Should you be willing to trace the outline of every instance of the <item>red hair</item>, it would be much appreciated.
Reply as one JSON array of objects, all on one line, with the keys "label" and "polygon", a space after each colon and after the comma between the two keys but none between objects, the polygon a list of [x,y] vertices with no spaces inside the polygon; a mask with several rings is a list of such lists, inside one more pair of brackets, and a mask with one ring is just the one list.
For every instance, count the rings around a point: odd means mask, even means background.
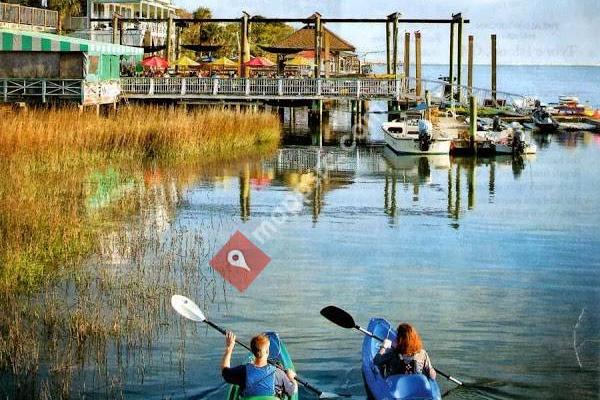
[{"label": "red hair", "polygon": [[396,351],[403,355],[412,355],[418,352],[423,349],[422,341],[417,331],[410,324],[406,323],[401,323],[397,329],[397,344]]}]

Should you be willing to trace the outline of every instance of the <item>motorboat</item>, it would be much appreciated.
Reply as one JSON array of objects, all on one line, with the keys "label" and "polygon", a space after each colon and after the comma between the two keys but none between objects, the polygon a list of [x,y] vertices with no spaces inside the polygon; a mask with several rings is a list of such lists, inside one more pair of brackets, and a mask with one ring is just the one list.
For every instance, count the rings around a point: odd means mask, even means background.
[{"label": "motorboat", "polygon": [[500,131],[490,131],[486,133],[486,137],[490,140],[495,154],[505,154],[518,155],[535,154],[537,151],[537,146],[529,140],[526,139],[524,132],[519,123],[514,123],[513,125]]},{"label": "motorboat", "polygon": [[388,122],[384,122],[381,127],[385,134],[384,137],[387,145],[398,154],[449,154],[450,150],[451,140],[448,136],[438,131],[434,131],[432,124],[419,113],[415,114],[406,114],[401,118]]},{"label": "motorboat", "polygon": [[540,106],[535,109],[532,114],[532,118],[535,125],[540,131],[546,133],[553,132],[557,130],[559,126],[558,122],[555,120],[545,108]]}]

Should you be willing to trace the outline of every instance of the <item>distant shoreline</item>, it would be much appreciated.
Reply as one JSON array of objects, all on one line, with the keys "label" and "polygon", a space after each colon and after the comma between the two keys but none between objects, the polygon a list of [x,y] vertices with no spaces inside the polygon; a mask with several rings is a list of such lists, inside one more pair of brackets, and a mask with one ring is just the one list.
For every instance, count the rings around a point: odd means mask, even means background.
[{"label": "distant shoreline", "polygon": [[[498,67],[503,67],[507,66],[516,67],[596,67],[600,68],[600,65],[575,64],[571,65],[563,64],[497,64]],[[423,63],[422,66],[448,66],[448,63]],[[478,63],[472,65],[477,66],[484,66],[491,67],[491,64],[484,64]],[[385,62],[381,63],[377,62],[373,62],[370,64],[377,65],[385,65]],[[463,64],[463,66],[467,67],[467,64]],[[409,65],[415,65],[413,62]]]}]

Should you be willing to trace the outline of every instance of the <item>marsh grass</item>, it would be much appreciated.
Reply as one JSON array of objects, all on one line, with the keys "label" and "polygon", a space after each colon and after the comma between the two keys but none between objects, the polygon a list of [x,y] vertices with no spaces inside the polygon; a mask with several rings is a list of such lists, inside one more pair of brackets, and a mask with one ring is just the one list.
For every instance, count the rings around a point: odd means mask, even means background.
[{"label": "marsh grass", "polygon": [[173,318],[168,300],[173,292],[183,292],[202,300],[207,308],[222,291],[212,269],[205,267],[214,249],[201,232],[167,228],[187,187],[201,178],[203,172],[244,157],[266,154],[277,148],[280,127],[277,117],[269,114],[203,110],[188,112],[171,108],[131,107],[105,117],[66,109],[30,111],[0,119],[0,338],[0,398],[66,398],[79,396],[82,389],[80,382],[94,382],[106,398],[118,397],[131,369],[143,381],[146,368],[152,363],[152,346],[164,329],[179,330],[184,326]]}]

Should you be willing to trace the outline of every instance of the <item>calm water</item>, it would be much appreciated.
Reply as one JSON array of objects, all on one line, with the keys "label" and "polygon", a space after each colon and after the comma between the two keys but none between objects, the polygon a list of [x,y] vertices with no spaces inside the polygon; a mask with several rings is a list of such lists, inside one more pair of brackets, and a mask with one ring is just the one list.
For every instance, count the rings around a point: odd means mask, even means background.
[{"label": "calm water", "polygon": [[[466,387],[450,391],[446,399],[597,399],[600,393],[600,167],[600,136],[589,133],[574,133],[535,137],[539,154],[529,159],[495,158],[401,157],[390,155],[380,145],[341,150],[338,139],[350,131],[348,111],[343,108],[330,114],[331,128],[324,129],[324,147],[319,151],[319,138],[306,128],[306,112],[297,112],[295,125],[286,113],[286,140],[274,156],[225,166],[204,176],[185,191],[174,214],[155,209],[161,226],[152,233],[168,244],[173,237],[203,237],[200,261],[175,258],[175,263],[197,263],[197,268],[209,272],[208,260],[237,229],[258,243],[252,234],[263,223],[277,217],[276,231],[260,245],[272,261],[249,288],[242,294],[218,277],[207,297],[196,298],[211,320],[236,332],[242,341],[263,330],[277,330],[286,343],[300,375],[322,390],[348,392],[356,398],[365,398],[360,369],[361,334],[334,326],[319,315],[319,309],[332,303],[349,310],[363,327],[373,315],[412,323],[419,329],[435,366],[467,383]],[[168,323],[148,345],[149,352],[131,356],[109,351],[101,380],[82,373],[74,379],[73,394],[90,397],[223,399],[227,390],[218,373],[224,340],[217,332],[181,319],[165,305]],[[524,67],[520,76],[510,78],[503,90],[525,93],[531,72]],[[365,121],[371,143],[382,139],[378,124],[387,116],[373,113]],[[581,98],[600,105],[596,83],[579,80]],[[549,99],[570,91],[553,88],[531,91]],[[303,201],[295,212],[281,212],[292,194]],[[455,387],[440,376],[438,380],[444,392]],[[243,362],[246,352],[237,348],[233,362]],[[301,388],[302,398],[314,398],[313,394]],[[167,244],[152,251],[170,253]],[[381,110],[383,105],[372,103],[371,111]],[[192,286],[207,287],[205,282],[190,282]],[[588,73],[597,76],[599,68]]]},{"label": "calm water", "polygon": [[[247,339],[260,330],[274,329],[286,340],[300,374],[324,391],[345,391],[364,398],[360,369],[361,334],[334,326],[319,315],[321,307],[334,303],[352,312],[359,323],[366,326],[371,316],[382,316],[394,321],[409,321],[419,328],[435,365],[470,384],[449,393],[448,399],[597,398],[599,391],[600,361],[600,259],[598,229],[600,218],[598,160],[600,153],[600,139],[592,134],[577,133],[535,138],[540,149],[536,158],[516,162],[509,158],[481,159],[391,157],[383,148],[365,148],[345,153],[332,146],[323,149],[325,168],[315,168],[317,148],[308,146],[285,147],[273,158],[243,164],[194,185],[166,231],[208,234],[214,252],[238,229],[252,239],[255,228],[270,218],[290,193],[301,193],[306,201],[300,211],[287,214],[274,235],[260,246],[273,260],[244,294],[223,283],[214,303],[202,305],[212,320],[235,331],[240,338]],[[154,357],[145,367],[143,384],[135,376],[123,386],[127,398],[223,398],[226,392],[218,371],[224,338],[212,330],[193,331],[188,323],[183,362],[174,355],[182,340],[177,334],[163,336],[154,343]],[[88,389],[83,392],[101,397],[102,389]],[[242,361],[246,353],[238,349],[234,362]],[[445,391],[453,387],[442,378],[440,383]],[[312,398],[312,393],[302,390],[304,398]]]},{"label": "calm water", "polygon": [[[535,96],[543,102],[558,102],[558,96],[565,95],[573,95],[578,96],[580,101],[595,108],[600,108],[600,67],[572,66],[518,65],[498,65],[496,77],[497,90],[527,96]],[[473,65],[473,86],[485,89],[491,89],[491,67],[487,65]],[[448,76],[448,65],[423,65],[423,79],[437,79],[442,76]],[[463,85],[467,85],[467,66],[463,64]],[[385,71],[385,66],[377,65],[374,69],[381,74]],[[414,76],[414,66],[411,66],[411,75]],[[454,74],[456,75],[456,66]]]},{"label": "calm water", "polygon": [[[497,68],[497,89],[501,91],[529,96],[536,96],[544,102],[558,102],[558,95],[577,95],[581,102],[600,109],[600,67],[578,66],[522,66],[500,65]],[[486,65],[474,65],[473,86],[481,88],[490,89],[491,83],[491,67]],[[423,65],[423,79],[437,79],[441,76],[448,76],[448,66],[442,65]],[[463,68],[463,85],[467,83],[467,69],[465,64]],[[414,77],[414,69],[412,73]]]}]

